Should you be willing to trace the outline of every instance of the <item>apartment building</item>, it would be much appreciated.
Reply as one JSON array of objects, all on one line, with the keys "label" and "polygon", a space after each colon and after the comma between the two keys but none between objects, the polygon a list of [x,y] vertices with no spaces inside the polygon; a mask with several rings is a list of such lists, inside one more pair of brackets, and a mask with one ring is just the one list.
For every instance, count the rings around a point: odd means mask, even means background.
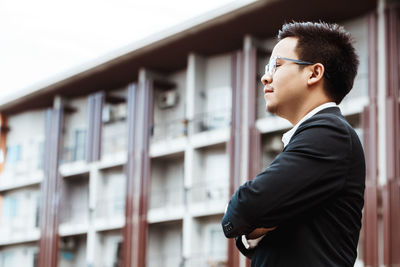
[{"label": "apartment building", "polygon": [[265,168],[283,148],[281,135],[292,127],[287,121],[266,112],[260,79],[275,42],[274,36],[284,21],[297,20],[324,20],[338,22],[352,33],[361,64],[353,88],[341,105],[341,110],[360,136],[366,153],[368,167],[363,224],[356,266],[393,266],[400,263],[396,250],[400,242],[398,228],[400,224],[399,187],[400,168],[399,91],[400,58],[399,5],[393,1],[311,1],[307,4],[295,0],[237,2],[185,24],[118,51],[98,63],[40,87],[30,89],[18,96],[0,103],[0,158],[0,267],[26,266],[157,267],[231,267],[248,266],[248,261],[241,257],[231,241],[225,239],[220,224],[226,206],[235,188]]}]

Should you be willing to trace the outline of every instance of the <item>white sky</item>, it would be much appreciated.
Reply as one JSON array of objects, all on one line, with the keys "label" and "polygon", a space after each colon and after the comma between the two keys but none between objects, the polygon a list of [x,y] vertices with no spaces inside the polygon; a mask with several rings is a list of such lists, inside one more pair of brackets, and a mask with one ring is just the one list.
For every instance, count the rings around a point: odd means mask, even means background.
[{"label": "white sky", "polygon": [[91,61],[111,51],[127,45],[196,16],[203,14],[212,9],[234,2],[233,0],[203,0],[199,1],[177,0],[77,0],[0,0],[0,99],[9,95],[15,94],[19,90],[46,80],[56,75],[70,70],[83,63]]}]

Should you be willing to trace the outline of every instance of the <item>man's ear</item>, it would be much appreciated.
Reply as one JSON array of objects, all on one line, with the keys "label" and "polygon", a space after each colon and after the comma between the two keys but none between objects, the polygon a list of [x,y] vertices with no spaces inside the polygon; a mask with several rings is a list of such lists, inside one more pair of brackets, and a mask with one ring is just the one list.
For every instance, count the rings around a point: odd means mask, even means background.
[{"label": "man's ear", "polygon": [[307,82],[308,85],[311,86],[316,84],[321,81],[322,81],[324,73],[324,66],[320,63],[316,63],[308,68],[310,71],[309,76]]}]

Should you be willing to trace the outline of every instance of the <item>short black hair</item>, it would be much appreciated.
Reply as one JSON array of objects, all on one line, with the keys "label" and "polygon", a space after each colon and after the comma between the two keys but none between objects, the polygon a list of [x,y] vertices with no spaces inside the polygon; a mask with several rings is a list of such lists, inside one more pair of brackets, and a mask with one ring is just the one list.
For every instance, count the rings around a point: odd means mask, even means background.
[{"label": "short black hair", "polygon": [[296,48],[296,52],[301,60],[317,63],[321,63],[325,67],[324,82],[324,87],[329,97],[338,105],[352,88],[355,76],[356,76],[359,63],[358,56],[353,45],[353,40],[350,34],[341,26],[337,24],[333,24],[322,22],[292,22],[283,25],[278,34],[278,41],[288,37],[294,37],[298,39]]}]

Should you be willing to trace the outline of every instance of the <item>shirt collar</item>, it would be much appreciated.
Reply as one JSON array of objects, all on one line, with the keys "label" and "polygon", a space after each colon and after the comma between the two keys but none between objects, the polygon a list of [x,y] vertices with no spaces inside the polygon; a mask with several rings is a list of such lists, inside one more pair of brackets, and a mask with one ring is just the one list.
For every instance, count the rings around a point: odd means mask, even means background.
[{"label": "shirt collar", "polygon": [[286,147],[289,142],[299,126],[306,120],[310,118],[317,113],[322,110],[328,108],[333,107],[337,107],[337,105],[333,102],[327,102],[315,108],[305,115],[292,129],[283,134],[282,139],[283,144],[284,142],[284,147]]}]

